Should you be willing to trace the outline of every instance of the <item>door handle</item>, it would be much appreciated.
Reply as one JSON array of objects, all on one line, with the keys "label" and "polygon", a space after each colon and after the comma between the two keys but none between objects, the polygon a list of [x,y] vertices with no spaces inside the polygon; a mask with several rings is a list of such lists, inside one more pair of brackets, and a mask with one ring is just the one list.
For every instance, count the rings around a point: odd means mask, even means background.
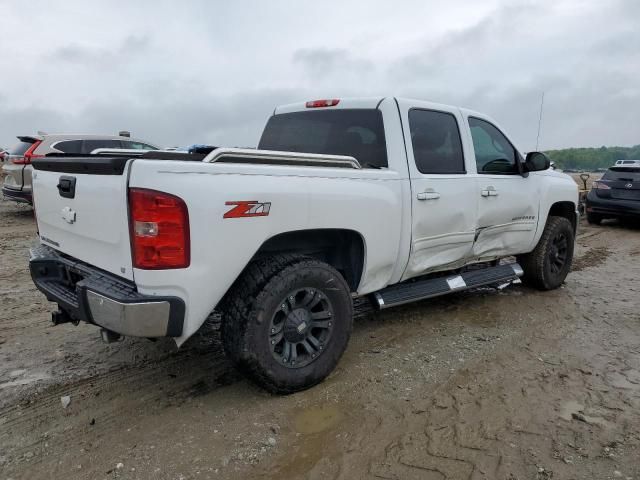
[{"label": "door handle", "polygon": [[59,177],[59,181],[57,185],[57,188],[61,197],[73,199],[75,196],[76,178],[72,176],[66,176],[62,175],[64,176]]},{"label": "door handle", "polygon": [[488,186],[480,192],[483,197],[498,196],[498,191],[492,186]]},{"label": "door handle", "polygon": [[431,188],[424,190],[424,192],[417,193],[417,199],[420,200],[434,200],[440,198],[440,193],[436,192]]}]

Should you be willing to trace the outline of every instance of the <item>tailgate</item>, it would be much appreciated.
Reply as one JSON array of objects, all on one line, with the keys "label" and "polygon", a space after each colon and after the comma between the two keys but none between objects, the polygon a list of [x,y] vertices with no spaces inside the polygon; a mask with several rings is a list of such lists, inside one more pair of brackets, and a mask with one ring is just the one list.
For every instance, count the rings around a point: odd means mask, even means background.
[{"label": "tailgate", "polygon": [[124,158],[89,157],[85,158],[49,157],[33,161],[34,170],[33,177],[34,202],[40,239],[45,244],[63,253],[101,269],[131,280],[133,276],[129,234],[127,197],[128,159]]}]

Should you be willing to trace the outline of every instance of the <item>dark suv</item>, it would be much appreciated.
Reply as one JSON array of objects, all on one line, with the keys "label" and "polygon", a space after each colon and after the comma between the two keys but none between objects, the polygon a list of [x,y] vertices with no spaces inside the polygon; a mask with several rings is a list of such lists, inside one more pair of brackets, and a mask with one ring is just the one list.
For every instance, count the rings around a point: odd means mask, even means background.
[{"label": "dark suv", "polygon": [[592,224],[598,224],[605,218],[640,217],[640,166],[615,166],[608,169],[600,180],[594,182],[591,190],[587,196],[586,205],[587,221]]}]

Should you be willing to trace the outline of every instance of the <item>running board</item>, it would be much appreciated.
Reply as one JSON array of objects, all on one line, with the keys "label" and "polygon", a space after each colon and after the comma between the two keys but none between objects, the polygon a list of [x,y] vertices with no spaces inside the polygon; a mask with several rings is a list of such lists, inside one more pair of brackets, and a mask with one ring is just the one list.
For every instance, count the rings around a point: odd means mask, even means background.
[{"label": "running board", "polygon": [[376,304],[379,309],[383,309],[420,300],[430,298],[485,285],[507,282],[515,280],[522,276],[524,272],[518,263],[500,265],[476,270],[472,270],[456,275],[449,275],[393,285],[377,292],[374,295]]}]

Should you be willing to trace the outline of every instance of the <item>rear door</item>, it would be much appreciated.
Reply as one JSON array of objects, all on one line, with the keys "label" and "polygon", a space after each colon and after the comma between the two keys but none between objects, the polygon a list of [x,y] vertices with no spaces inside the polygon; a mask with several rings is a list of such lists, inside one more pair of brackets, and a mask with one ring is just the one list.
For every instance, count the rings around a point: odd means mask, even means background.
[{"label": "rear door", "polygon": [[417,103],[398,100],[403,124],[411,181],[412,238],[409,261],[404,275],[406,279],[432,271],[450,268],[464,264],[469,257],[474,240],[477,199],[474,193],[474,177],[468,174],[460,131],[461,115],[458,109],[425,103]]},{"label": "rear door", "polygon": [[519,163],[523,162],[521,155],[499,128],[486,119],[470,116],[466,119],[468,123],[472,142],[476,167],[475,196],[478,202],[477,229],[476,237],[473,247],[473,256],[478,259],[510,255],[527,251],[534,238],[537,226],[540,194],[540,179],[538,175],[521,176]]},{"label": "rear door", "polygon": [[127,182],[128,158],[89,157],[85,158],[55,158],[47,157],[33,161],[34,170],[33,175],[34,199],[39,235],[42,243],[70,256],[127,279],[133,279],[129,237],[127,193]]}]

